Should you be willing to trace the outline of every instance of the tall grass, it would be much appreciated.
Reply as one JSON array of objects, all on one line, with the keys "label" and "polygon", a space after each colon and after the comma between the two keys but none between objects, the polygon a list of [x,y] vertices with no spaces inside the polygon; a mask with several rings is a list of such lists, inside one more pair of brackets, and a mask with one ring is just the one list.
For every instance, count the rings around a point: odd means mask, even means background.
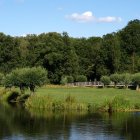
[{"label": "tall grass", "polygon": [[69,95],[65,98],[66,99],[61,101],[57,100],[56,100],[50,97],[49,95],[45,96],[34,95],[32,96],[25,102],[25,106],[28,108],[40,108],[50,110],[87,110],[88,108],[86,104],[84,103],[78,103],[74,96]]},{"label": "tall grass", "polygon": [[[24,101],[25,101],[25,104],[26,108],[33,108],[51,110],[58,110],[69,111],[73,110],[78,111],[76,110],[97,111],[106,111],[110,112],[123,111],[140,111],[140,96],[139,92],[133,90],[117,89],[107,88],[103,89],[91,88],[74,88],[70,87],[68,88],[58,87],[54,88],[46,87],[42,87],[44,88],[39,88],[35,95],[29,97],[29,95],[18,96],[16,99],[17,102]],[[2,88],[0,97],[2,101],[3,100],[7,101],[10,95],[11,97],[12,92],[8,91],[4,91]],[[15,88],[14,90],[11,91],[15,91]]]},{"label": "tall grass", "polygon": [[30,97],[29,97],[27,101],[25,102],[25,106],[28,108],[34,108],[50,110],[64,110],[62,111],[76,110],[83,111],[81,110],[90,111],[97,111],[110,112],[125,111],[129,111],[140,110],[140,104],[133,104],[128,100],[123,98],[123,96],[118,95],[113,98],[108,100],[104,100],[104,102],[102,103],[96,104],[98,103],[88,103],[90,104],[84,103],[79,103],[74,96],[69,95],[65,98],[66,99],[62,101],[56,100],[54,99],[49,96],[44,96],[34,95]]},{"label": "tall grass", "polygon": [[29,94],[20,94],[18,90],[14,89],[8,90],[10,89],[6,90],[8,89],[4,89],[0,91],[0,100],[3,102],[9,102],[7,103],[16,102],[25,102],[25,101],[29,96]]},{"label": "tall grass", "polygon": [[123,98],[123,96],[118,95],[120,96],[115,96],[113,99],[109,100],[105,100],[102,106],[101,107],[102,110],[110,112],[123,111],[130,111],[135,109],[135,105],[129,102],[131,101],[128,100]]}]

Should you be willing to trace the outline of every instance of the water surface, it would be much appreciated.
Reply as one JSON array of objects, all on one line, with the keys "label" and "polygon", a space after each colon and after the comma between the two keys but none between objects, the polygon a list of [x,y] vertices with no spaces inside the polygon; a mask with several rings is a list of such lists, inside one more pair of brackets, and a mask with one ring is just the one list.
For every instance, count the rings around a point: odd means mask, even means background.
[{"label": "water surface", "polygon": [[118,113],[109,114],[107,113],[98,113],[76,112],[50,112],[43,110],[36,110],[38,109],[30,110],[26,110],[21,107],[10,106],[6,104],[7,105],[0,105],[0,139],[3,140],[140,140],[140,112]]}]

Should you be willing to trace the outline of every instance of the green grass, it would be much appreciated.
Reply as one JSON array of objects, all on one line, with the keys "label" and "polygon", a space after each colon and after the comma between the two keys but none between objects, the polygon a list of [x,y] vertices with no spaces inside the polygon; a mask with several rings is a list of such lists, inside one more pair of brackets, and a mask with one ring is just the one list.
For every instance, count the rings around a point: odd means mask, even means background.
[{"label": "green grass", "polygon": [[[29,97],[25,103],[26,107],[29,108],[45,108],[49,110],[92,110],[109,111],[110,109],[113,111],[140,111],[140,92],[139,92],[135,90],[125,89],[105,88],[104,89],[89,87],[78,87],[54,86],[45,86],[47,87],[38,88],[34,96]],[[26,91],[27,94],[30,91]]]},{"label": "green grass", "polygon": [[38,95],[43,96],[48,95],[56,100],[60,100],[60,101],[65,99],[68,95],[74,96],[78,102],[85,103],[91,103],[100,104],[104,102],[106,100],[110,100],[114,98],[116,96],[120,96],[120,95],[125,99],[130,100],[131,103],[140,103],[140,92],[134,90],[126,89],[122,89],[106,88],[102,89],[94,88],[85,87],[87,88],[81,87],[62,87],[53,88],[46,87],[42,88],[39,88],[36,93]]}]

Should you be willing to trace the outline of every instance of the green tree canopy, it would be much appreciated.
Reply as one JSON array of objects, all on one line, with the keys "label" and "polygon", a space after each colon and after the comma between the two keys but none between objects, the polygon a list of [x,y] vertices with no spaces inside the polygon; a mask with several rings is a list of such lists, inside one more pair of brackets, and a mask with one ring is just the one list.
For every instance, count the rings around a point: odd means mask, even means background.
[{"label": "green tree canopy", "polygon": [[110,84],[111,81],[109,76],[102,76],[100,80],[101,80],[101,81],[105,86]]},{"label": "green tree canopy", "polygon": [[112,74],[110,77],[111,81],[114,82],[115,88],[118,82],[119,83],[121,81],[121,77],[120,74],[114,73],[116,74]]},{"label": "green tree canopy", "polygon": [[25,88],[29,88],[31,92],[33,92],[34,94],[35,89],[37,86],[41,86],[47,83],[48,81],[47,75],[47,71],[43,68],[39,67],[34,67],[30,68],[22,68],[13,70],[11,73],[7,74],[4,81],[4,85],[7,87],[16,86],[20,88],[21,92],[23,92]]}]

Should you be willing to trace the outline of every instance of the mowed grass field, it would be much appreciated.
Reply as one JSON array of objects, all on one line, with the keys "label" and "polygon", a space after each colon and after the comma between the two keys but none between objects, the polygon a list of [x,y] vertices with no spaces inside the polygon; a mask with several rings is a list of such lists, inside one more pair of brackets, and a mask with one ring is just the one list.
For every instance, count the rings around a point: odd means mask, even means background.
[{"label": "mowed grass field", "polygon": [[106,88],[103,89],[90,87],[58,87],[51,87],[47,86],[49,87],[45,87],[39,88],[37,89],[36,94],[40,96],[49,96],[54,99],[56,100],[60,100],[62,101],[66,99],[66,97],[70,95],[75,97],[76,101],[82,103],[91,103],[102,104],[105,100],[109,100],[115,97],[116,96],[120,96],[124,98],[124,99],[128,99],[131,103],[140,103],[140,92],[136,91],[137,90],[124,89]]}]

